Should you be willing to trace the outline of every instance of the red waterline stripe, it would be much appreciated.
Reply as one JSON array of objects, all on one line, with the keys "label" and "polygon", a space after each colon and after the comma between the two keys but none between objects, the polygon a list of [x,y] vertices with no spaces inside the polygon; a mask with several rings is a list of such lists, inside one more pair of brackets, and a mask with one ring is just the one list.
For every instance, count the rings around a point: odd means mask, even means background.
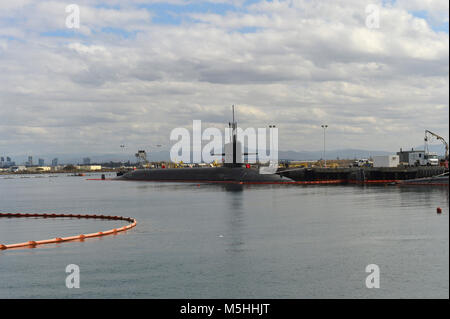
[{"label": "red waterline stripe", "polygon": [[447,183],[422,183],[418,182],[412,183],[407,182],[409,183],[398,183],[398,185],[403,186],[414,185],[412,186],[417,185],[422,185],[439,186],[449,186],[449,184]]},{"label": "red waterline stripe", "polygon": [[[237,181],[226,181],[204,180],[158,180],[136,179],[137,180],[129,179],[105,179],[108,180],[129,181],[148,182],[168,182],[177,183],[175,182],[184,183],[207,183],[230,184],[334,184],[345,183],[347,180],[330,180],[308,181],[282,181],[278,182],[274,181],[253,182]],[[103,180],[101,179],[86,179],[89,180]]]},{"label": "red waterline stripe", "polygon": [[302,184],[338,184],[345,183],[348,181],[344,179],[338,179],[336,180],[328,180],[310,181],[298,181],[295,183]]},{"label": "red waterline stripe", "polygon": [[[402,180],[393,179],[385,180],[348,180],[344,179],[330,180],[304,181],[294,181],[282,182],[284,181],[276,182],[270,182],[272,181],[264,182],[253,182],[231,181],[225,181],[203,180],[148,180],[142,179],[138,180],[126,179],[110,179],[86,179],[89,180],[93,180],[97,181],[104,180],[130,181],[149,182],[156,182],[189,183],[207,183],[230,184],[338,184],[342,183],[361,184],[370,184],[397,183],[401,184]],[[416,185],[449,185],[447,184],[442,184],[420,183],[413,183]],[[413,185],[411,182],[407,184]]]},{"label": "red waterline stripe", "polygon": [[358,180],[348,180],[348,183],[359,184],[369,184],[386,183],[397,183],[400,181],[398,180],[366,180],[362,181]]}]

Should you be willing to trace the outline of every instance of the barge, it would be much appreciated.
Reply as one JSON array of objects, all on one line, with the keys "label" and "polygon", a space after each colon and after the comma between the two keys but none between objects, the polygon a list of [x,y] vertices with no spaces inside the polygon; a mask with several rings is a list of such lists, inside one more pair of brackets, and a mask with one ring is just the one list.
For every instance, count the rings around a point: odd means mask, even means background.
[{"label": "barge", "polygon": [[[373,183],[388,183],[425,178],[431,178],[448,172],[447,168],[438,166],[432,167],[408,167],[386,168],[359,167],[339,168],[305,168],[283,169],[279,169],[277,173],[281,176],[286,177],[298,182],[309,182],[313,181],[320,182],[325,182],[336,181],[336,183],[347,183],[366,184]],[[448,174],[446,178],[448,179]]]}]

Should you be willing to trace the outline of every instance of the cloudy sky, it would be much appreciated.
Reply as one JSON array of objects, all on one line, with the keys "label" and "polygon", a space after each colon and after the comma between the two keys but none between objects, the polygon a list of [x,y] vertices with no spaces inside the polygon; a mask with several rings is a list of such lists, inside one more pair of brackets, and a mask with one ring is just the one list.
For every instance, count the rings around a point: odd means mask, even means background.
[{"label": "cloudy sky", "polygon": [[[223,128],[230,118],[230,105],[237,104],[239,125],[243,127],[264,127],[270,124],[278,125],[281,150],[320,150],[322,146],[321,124],[328,123],[327,142],[329,149],[355,148],[392,151],[423,144],[424,129],[429,129],[448,138],[449,124],[449,9],[447,0],[425,1],[319,1],[275,0],[271,1],[219,0],[191,1],[185,0],[157,1],[131,0],[127,1],[71,0],[72,1],[0,0],[0,155],[60,153],[118,153],[123,143],[133,152],[138,148],[150,150],[157,144],[170,149],[169,132],[176,127],[191,127],[194,119],[202,120],[204,126]],[[66,28],[66,5],[76,3],[80,10],[80,28]],[[379,28],[370,27],[373,10],[366,11],[368,4],[375,4],[379,11]]]}]

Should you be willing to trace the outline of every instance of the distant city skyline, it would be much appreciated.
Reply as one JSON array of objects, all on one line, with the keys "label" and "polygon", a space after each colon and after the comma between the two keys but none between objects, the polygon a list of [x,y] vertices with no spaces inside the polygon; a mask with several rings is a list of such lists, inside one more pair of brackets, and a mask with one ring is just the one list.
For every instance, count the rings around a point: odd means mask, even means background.
[{"label": "distant city skyline", "polygon": [[[136,160],[134,153],[119,153],[89,153],[89,157],[84,154],[42,154],[44,153],[35,154],[30,157],[36,157],[43,158],[48,163],[52,162],[51,166],[71,164],[78,164],[89,165],[83,160],[89,158],[90,164],[94,163],[117,162],[135,162]],[[338,157],[341,159],[366,158],[373,156],[379,155],[396,154],[401,148],[395,151],[381,150],[347,149],[333,149],[327,150],[326,158],[332,160]],[[323,150],[311,151],[285,151],[281,150],[279,154],[281,160],[287,159],[300,160],[317,160],[321,159]],[[157,151],[148,153],[149,161],[166,161],[170,160],[170,156],[169,151]],[[20,155],[8,158],[18,165],[26,165],[28,155]],[[444,153],[444,147],[440,144],[430,144],[430,152],[437,152],[441,157]],[[417,150],[423,149],[423,146],[419,145],[412,147]],[[409,150],[412,148],[404,147],[403,150]]]}]

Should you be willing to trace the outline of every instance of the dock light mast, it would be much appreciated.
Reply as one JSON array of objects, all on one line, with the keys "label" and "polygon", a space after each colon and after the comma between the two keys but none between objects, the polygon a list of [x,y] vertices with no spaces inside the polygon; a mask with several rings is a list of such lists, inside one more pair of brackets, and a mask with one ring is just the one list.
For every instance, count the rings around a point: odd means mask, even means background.
[{"label": "dock light mast", "polygon": [[235,107],[236,106],[232,105],[232,124],[231,122],[232,134],[233,152],[233,165],[236,165],[237,159],[236,161],[237,145],[237,123],[235,120]]},{"label": "dock light mast", "polygon": [[276,128],[276,125],[272,125],[274,124],[270,125],[269,126],[270,138],[269,136],[270,143],[270,154],[271,156],[269,160],[269,166],[272,165],[272,154],[274,145],[273,142],[274,142],[272,137],[272,135],[273,137],[272,130]]},{"label": "dock light mast", "polygon": [[323,128],[324,132],[323,149],[323,155],[324,163],[324,167],[327,167],[325,155],[326,143],[325,145],[326,139],[326,129],[328,126],[329,125],[324,124],[320,126]]}]

